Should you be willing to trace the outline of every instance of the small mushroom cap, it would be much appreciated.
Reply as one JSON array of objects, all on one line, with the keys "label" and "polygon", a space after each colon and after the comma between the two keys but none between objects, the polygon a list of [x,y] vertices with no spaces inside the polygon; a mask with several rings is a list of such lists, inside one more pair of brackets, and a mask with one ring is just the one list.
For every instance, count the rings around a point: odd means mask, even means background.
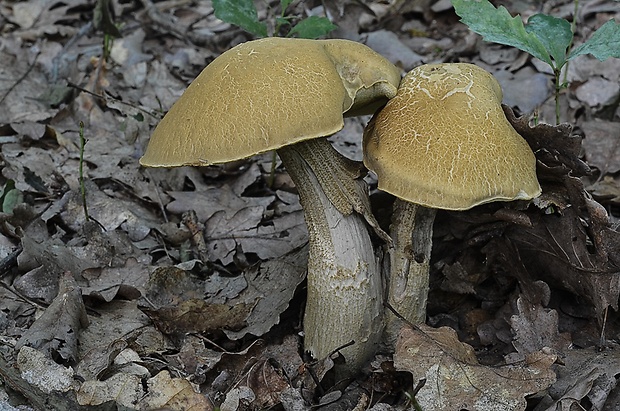
[{"label": "small mushroom cap", "polygon": [[400,70],[383,57],[363,44],[345,40],[321,40],[266,38],[241,44],[227,51],[211,62],[191,84],[158,125],[140,162],[145,167],[167,167],[189,165],[206,165],[236,160],[305,140],[330,135],[344,128],[343,115],[370,113],[395,95],[400,79]]},{"label": "small mushroom cap", "polygon": [[501,106],[502,92],[497,80],[489,73],[475,65],[462,63],[420,65],[403,78],[397,94],[382,110],[375,114],[364,133],[364,164],[378,175],[379,188],[400,198],[431,208],[461,210],[492,201],[532,199],[542,192],[536,176],[536,159],[528,144],[514,129],[506,118]]}]

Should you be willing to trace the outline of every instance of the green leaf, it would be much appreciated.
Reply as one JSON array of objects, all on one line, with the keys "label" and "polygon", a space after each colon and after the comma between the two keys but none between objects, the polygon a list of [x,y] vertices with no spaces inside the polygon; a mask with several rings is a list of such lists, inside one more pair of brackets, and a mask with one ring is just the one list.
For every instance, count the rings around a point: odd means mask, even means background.
[{"label": "green leaf", "polygon": [[214,9],[215,15],[218,19],[228,23],[233,24],[254,35],[260,37],[267,37],[267,28],[266,24],[258,21],[258,15],[253,0],[213,0],[212,4]]},{"label": "green leaf", "polygon": [[4,213],[11,214],[17,205],[23,203],[23,195],[20,190],[14,189],[10,189],[5,195],[3,199],[2,206],[2,210]]},{"label": "green leaf", "polygon": [[535,35],[540,41],[555,61],[557,70],[563,67],[566,62],[568,49],[572,43],[573,33],[571,29],[571,25],[567,20],[543,14],[537,14],[530,17],[525,27],[527,32]]},{"label": "green leaf", "polygon": [[576,48],[569,54],[568,59],[571,59],[577,56],[585,54],[591,54],[596,58],[601,61],[605,60],[610,57],[620,58],[620,23],[616,23],[613,19],[606,23],[593,33],[591,37],[584,43]]},{"label": "green leaf", "polygon": [[290,37],[296,34],[299,38],[315,39],[325,35],[337,28],[330,20],[324,17],[315,16],[311,16],[302,20],[291,29],[287,36]]},{"label": "green leaf", "polygon": [[292,2],[294,0],[280,0],[281,13],[281,17],[285,15],[285,11]]},{"label": "green leaf", "polygon": [[122,37],[122,35],[118,28],[115,24],[111,11],[111,6],[109,0],[98,0],[95,6],[93,13],[93,23],[96,29],[101,30],[106,34],[118,38]]},{"label": "green leaf", "polygon": [[461,21],[465,24],[473,31],[483,36],[484,39],[488,41],[515,47],[532,55],[547,63],[553,67],[553,63],[549,54],[544,45],[534,33],[529,33],[525,28],[520,16],[512,17],[505,7],[501,6],[497,10],[488,0],[451,0],[457,15],[461,16]]},{"label": "green leaf", "polygon": [[294,19],[293,18],[292,16],[287,16],[283,17],[276,17],[276,23],[281,26],[291,25],[290,20]]}]

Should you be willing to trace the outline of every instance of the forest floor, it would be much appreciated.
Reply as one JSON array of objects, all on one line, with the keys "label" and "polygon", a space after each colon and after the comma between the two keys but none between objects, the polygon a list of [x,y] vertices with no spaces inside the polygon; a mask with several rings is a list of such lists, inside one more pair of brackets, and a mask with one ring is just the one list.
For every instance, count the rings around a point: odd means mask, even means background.
[{"label": "forest floor", "polygon": [[[211,1],[180,0],[100,1],[98,14],[93,0],[29,0],[0,2],[0,262],[0,409],[179,410],[313,409],[534,410],[620,410],[620,320],[617,309],[620,286],[620,108],[620,59],[600,61],[587,54],[569,62],[560,101],[561,126],[556,126],[552,74],[543,63],[514,48],[487,43],[460,22],[448,0],[293,2],[288,11],[292,16],[327,15],[338,28],[329,36],[364,42],[406,72],[423,63],[473,62],[494,74],[502,86],[505,104],[523,118],[511,120],[536,152],[543,196],[522,209],[495,203],[460,212],[439,212],[435,225],[426,326],[404,327],[396,351],[379,353],[354,380],[334,381],[328,372],[339,355],[317,363],[303,352],[303,317],[308,239],[302,211],[294,186],[278,160],[274,182],[269,184],[273,156],[266,154],[227,164],[200,168],[146,169],[138,165],[154,127],[200,71],[223,51],[253,38],[248,33],[215,18]],[[620,3],[612,0],[581,1],[574,17],[575,1],[509,0],[493,2],[524,18],[540,12],[576,22],[576,45],[611,18],[620,23]],[[368,117],[347,119],[344,129],[330,139],[342,154],[361,161],[361,136]],[[369,175],[373,206],[381,224],[389,225],[392,198],[376,190],[376,179]],[[257,2],[260,18],[273,22],[279,1]],[[108,6],[119,33],[111,37],[110,19],[96,17]]]}]

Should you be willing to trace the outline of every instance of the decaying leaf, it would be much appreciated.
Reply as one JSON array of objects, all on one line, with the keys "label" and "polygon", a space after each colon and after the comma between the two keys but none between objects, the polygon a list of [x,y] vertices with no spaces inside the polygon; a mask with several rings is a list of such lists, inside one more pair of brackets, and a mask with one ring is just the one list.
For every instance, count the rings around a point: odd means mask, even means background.
[{"label": "decaying leaf", "polygon": [[560,286],[589,300],[595,307],[600,319],[607,306],[616,307],[620,291],[620,261],[615,250],[620,249],[620,232],[613,229],[608,215],[604,208],[590,198],[580,177],[588,174],[591,170],[579,157],[581,146],[581,137],[572,133],[572,129],[567,123],[554,127],[543,123],[531,128],[526,117],[516,118],[510,109],[505,108],[506,115],[515,128],[538,153],[539,169],[538,173],[544,193],[536,201],[540,207],[553,212],[545,213],[530,213],[531,227],[507,230],[507,237],[516,245],[528,271],[555,286]]},{"label": "decaying leaf", "polygon": [[540,280],[536,280],[528,272],[517,248],[506,239],[496,239],[485,246],[484,250],[488,262],[494,266],[498,272],[506,272],[518,280],[520,293],[512,296],[509,305],[511,314],[507,313],[505,320],[510,325],[513,335],[512,344],[520,355],[520,359],[525,355],[545,349],[551,349],[561,355],[571,344],[571,339],[568,333],[559,333],[559,317],[557,311],[547,307],[550,301],[551,290],[548,284]]},{"label": "decaying leaf", "polygon": [[472,411],[504,410],[508,411],[525,410],[526,406],[525,396],[547,388],[555,381],[555,373],[549,368],[556,361],[556,356],[541,351],[528,355],[523,363],[498,366],[484,366],[478,363],[472,346],[459,342],[453,329],[446,327],[435,329],[422,325],[419,330],[404,327],[399,337],[393,363],[398,370],[411,372],[415,382],[425,378],[426,382],[415,397],[423,410],[458,411],[464,409]]},{"label": "decaying leaf", "polygon": [[223,329],[230,339],[239,339],[249,333],[260,337],[279,322],[281,313],[288,307],[297,287],[305,277],[307,262],[307,246],[279,258],[262,262],[248,269],[242,277],[222,277],[218,275],[211,276],[205,281],[191,275],[187,272],[173,267],[160,268],[153,272],[146,288],[145,298],[141,302],[142,309],[158,324],[158,328],[164,333],[181,332],[199,332]]},{"label": "decaying leaf", "polygon": [[172,213],[181,213],[191,210],[195,210],[199,221],[206,223],[204,232],[208,250],[208,256],[211,261],[218,261],[225,265],[232,263],[237,252],[253,253],[263,260],[279,257],[303,245],[307,240],[307,233],[301,210],[267,218],[267,207],[274,202],[275,196],[259,197],[246,197],[238,194],[236,187],[224,186],[203,191],[185,192],[168,192],[174,199],[167,207]]},{"label": "decaying leaf", "polygon": [[121,406],[127,407],[129,409],[134,409],[135,405],[144,395],[143,387],[140,378],[134,375],[119,372],[104,381],[92,380],[84,382],[77,392],[77,401],[80,406],[98,406],[112,401]]},{"label": "decaying leaf", "polygon": [[230,303],[239,303],[252,304],[251,310],[246,320],[246,326],[237,331],[224,330],[228,337],[232,339],[238,339],[248,334],[259,336],[264,334],[280,321],[280,316],[289,305],[297,287],[305,277],[307,268],[308,248],[304,247],[278,259],[269,260],[249,269],[245,274],[247,288],[237,297],[231,300]]},{"label": "decaying leaf", "polygon": [[173,333],[202,332],[223,329],[240,329],[246,325],[245,321],[251,309],[253,304],[240,303],[232,304],[210,303],[204,300],[204,284],[187,272],[173,267],[158,269],[152,273],[141,302],[141,308],[157,325],[158,329],[167,334]]},{"label": "decaying leaf", "polygon": [[38,350],[24,345],[19,351],[17,355],[17,366],[23,379],[33,386],[48,394],[55,392],[66,392],[72,390],[76,384],[73,378],[73,370],[69,367],[58,364],[51,359],[49,355]]},{"label": "decaying leaf", "polygon": [[595,348],[585,349],[574,349],[566,351],[562,359],[563,365],[556,366],[557,376],[557,381],[549,388],[549,392],[536,409],[538,411],[559,411],[576,409],[611,410],[617,408],[617,401],[610,395],[617,385],[616,375],[620,372],[620,358],[617,345],[613,344],[609,346],[607,350],[600,351]]},{"label": "decaying leaf", "polygon": [[[101,191],[97,185],[89,181],[86,184],[86,200],[90,217],[96,221],[107,231],[112,231],[122,226],[132,241],[139,241],[145,238],[150,232],[150,228],[156,226],[154,216],[146,209],[132,202],[119,198],[114,198]],[[81,194],[77,189],[67,193],[66,203],[61,215],[66,224],[77,231],[85,224],[85,218]]]},{"label": "decaying leaf", "polygon": [[511,326],[515,334],[513,344],[518,352],[525,355],[531,353],[541,350],[546,347],[553,348],[556,352],[561,353],[568,349],[571,343],[570,337],[566,333],[560,334],[558,327],[558,314],[556,310],[543,307],[540,303],[537,303],[526,300],[523,296],[519,296],[516,301],[517,309],[517,314],[511,317]]},{"label": "decaying leaf", "polygon": [[128,299],[135,299],[139,298],[143,289],[149,278],[148,266],[144,263],[138,261],[134,258],[129,258],[123,267],[110,267],[92,268],[84,270],[81,276],[84,280],[85,284],[82,288],[82,293],[102,300],[108,302],[117,297]]},{"label": "decaying leaf", "polygon": [[26,345],[41,350],[52,358],[57,358],[61,361],[71,363],[77,361],[78,339],[79,330],[87,326],[89,322],[82,298],[80,289],[77,285],[70,272],[66,272],[61,278],[60,286],[58,295],[44,312],[21,337],[16,346],[16,350]]},{"label": "decaying leaf", "polygon": [[594,119],[592,120],[583,122],[582,127],[587,137],[584,139],[583,144],[587,160],[589,165],[598,169],[602,174],[611,173],[617,173],[620,169],[620,147],[616,138],[609,138],[620,135],[620,123],[616,122],[607,121],[600,119]]},{"label": "decaying leaf", "polygon": [[100,379],[109,368],[121,351],[127,347],[127,342],[120,339],[114,341],[106,346],[97,346],[86,353],[76,367],[76,374],[87,381]]},{"label": "decaying leaf", "polygon": [[225,329],[239,330],[246,325],[246,320],[252,307],[242,303],[231,306],[223,304],[210,304],[203,300],[199,299],[191,299],[182,302],[178,305],[165,307],[160,307],[155,310],[143,308],[143,310],[155,323],[160,331],[166,334],[196,332],[204,332]]},{"label": "decaying leaf", "polygon": [[221,187],[215,187],[202,191],[173,191],[168,193],[174,200],[167,205],[168,212],[178,214],[182,214],[193,209],[196,213],[199,221],[203,222],[207,220],[214,214],[219,211],[225,212],[227,218],[232,218],[232,216],[240,210],[246,207],[266,207],[274,200],[273,196],[265,197],[243,197],[234,192],[228,184]]},{"label": "decaying leaf", "polygon": [[138,408],[146,410],[160,409],[183,410],[201,410],[208,411],[213,409],[212,405],[205,396],[195,391],[189,381],[181,378],[172,378],[167,371],[162,371],[155,376],[147,381],[148,389],[148,393],[139,403]]},{"label": "decaying leaf", "polygon": [[[137,308],[137,300],[130,301],[115,299],[109,303],[103,304],[97,308],[97,315],[90,318],[91,325],[80,334],[80,358],[87,361],[84,365],[88,370],[88,374],[101,372],[106,366],[102,364],[108,356],[111,362],[115,357],[114,351],[118,350],[116,346],[116,341],[126,341],[130,342],[136,339],[141,340],[141,345],[146,352],[157,352],[165,349],[166,345],[163,335],[155,329],[149,318]],[[89,351],[98,350],[101,356],[99,360],[93,359]],[[82,367],[78,365],[78,370]]]},{"label": "decaying leaf", "polygon": [[[290,387],[288,380],[280,368],[274,365],[275,362],[263,359],[253,364],[248,370],[241,383],[238,384],[236,388],[228,393],[220,409],[238,409],[239,405],[244,403],[250,405],[252,409],[264,409],[272,407],[280,403],[279,395],[284,390]],[[238,407],[233,407],[234,403]]]}]

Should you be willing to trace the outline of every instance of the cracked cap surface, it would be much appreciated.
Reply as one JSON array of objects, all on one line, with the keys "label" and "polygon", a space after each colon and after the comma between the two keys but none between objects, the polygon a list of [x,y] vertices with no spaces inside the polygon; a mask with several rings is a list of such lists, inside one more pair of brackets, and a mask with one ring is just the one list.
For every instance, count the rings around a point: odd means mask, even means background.
[{"label": "cracked cap surface", "polygon": [[158,125],[140,162],[145,167],[168,167],[188,165],[207,165],[240,159],[308,139],[330,135],[343,128],[343,114],[372,114],[374,110],[395,95],[400,79],[400,70],[379,54],[362,44],[346,40],[316,40],[277,38],[266,38],[241,44],[225,52],[208,65],[191,84]]},{"label": "cracked cap surface", "polygon": [[445,63],[416,67],[403,78],[396,97],[390,100],[384,108],[373,117],[364,133],[364,164],[378,175],[379,188],[402,199],[433,208],[456,210],[462,210],[493,201],[527,200],[538,196],[541,191],[536,175],[536,159],[528,144],[514,129],[506,118],[501,106],[502,92],[497,80],[489,73],[475,65],[463,63]]}]

